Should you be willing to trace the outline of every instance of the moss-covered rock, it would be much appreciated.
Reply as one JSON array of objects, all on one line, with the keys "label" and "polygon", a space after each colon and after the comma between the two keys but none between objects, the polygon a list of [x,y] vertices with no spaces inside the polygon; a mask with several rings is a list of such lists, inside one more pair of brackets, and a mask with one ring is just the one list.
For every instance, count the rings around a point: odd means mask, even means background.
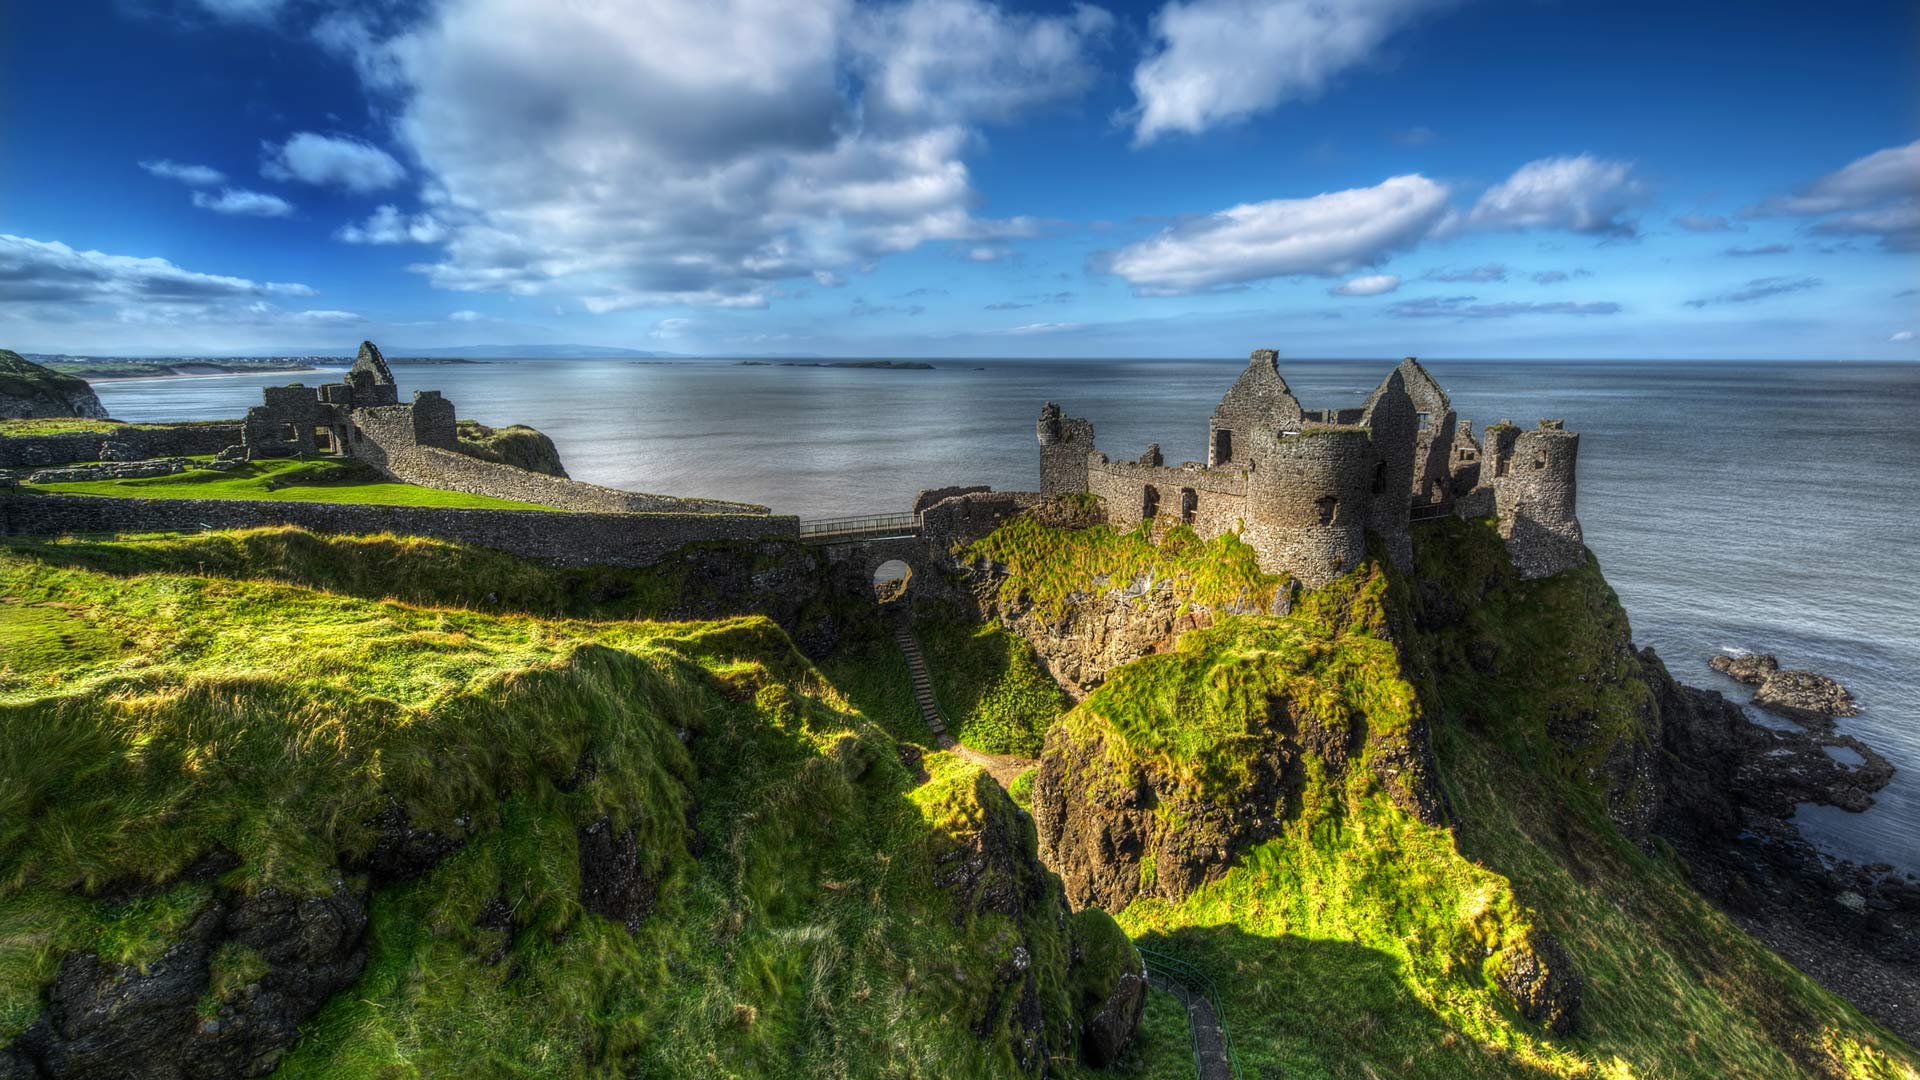
[{"label": "moss-covered rock", "polygon": [[565,479],[567,474],[555,445],[547,435],[531,427],[521,425],[493,428],[468,419],[458,422],[458,450],[471,456]]},{"label": "moss-covered rock", "polygon": [[105,419],[108,415],[86,380],[59,373],[25,359],[15,352],[0,349],[0,420],[72,417],[90,419]]}]

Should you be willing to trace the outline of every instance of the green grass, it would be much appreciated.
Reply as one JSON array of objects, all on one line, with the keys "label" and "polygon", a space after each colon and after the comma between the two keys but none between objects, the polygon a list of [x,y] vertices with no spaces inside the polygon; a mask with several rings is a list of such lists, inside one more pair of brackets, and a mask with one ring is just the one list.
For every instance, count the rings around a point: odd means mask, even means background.
[{"label": "green grass", "polygon": [[[1129,793],[1148,775],[1173,798],[1233,805],[1251,783],[1250,760],[1284,747],[1292,780],[1272,838],[1242,848],[1223,877],[1178,899],[1138,899],[1117,917],[1135,939],[1208,970],[1222,989],[1221,1006],[1246,1073],[1301,1079],[1608,1078],[1828,1077],[1837,1080],[1916,1080],[1915,1052],[1748,937],[1687,885],[1682,867],[1632,845],[1611,822],[1641,810],[1635,787],[1612,779],[1615,765],[1645,748],[1655,711],[1617,601],[1594,565],[1540,581],[1520,582],[1486,523],[1438,522],[1417,534],[1420,589],[1376,561],[1299,600],[1289,616],[1241,615],[1184,635],[1172,651],[1124,664],[1065,718],[1063,735],[1105,762],[1102,782]],[[1070,605],[1150,556],[1131,539],[1084,529],[1048,538],[1023,524],[972,549],[1007,564],[1037,605]],[[1542,929],[1561,940],[1586,982],[1579,1031],[1555,1037],[1522,1017],[1492,979],[1516,947]],[[1451,821],[1426,825],[1394,798],[1400,760],[1380,755],[1418,744],[1429,728]],[[1145,1041],[1136,1067],[1172,1072],[1184,1064],[1186,1048]],[[1294,740],[1308,730],[1352,735],[1345,764]],[[1168,834],[1193,845],[1195,823],[1167,819]],[[1150,837],[1139,864],[1149,876],[1159,853]]]},{"label": "green grass", "polygon": [[12,436],[33,436],[75,433],[96,433],[105,434],[134,429],[151,429],[168,425],[127,424],[116,421],[66,417],[50,417],[46,418],[0,419],[0,438]]},{"label": "green grass", "polygon": [[229,470],[193,469],[178,474],[145,478],[22,485],[22,491],[119,497],[283,501],[478,509],[555,510],[538,504],[418,486],[386,480],[363,465],[349,461],[285,459],[244,462]]},{"label": "green grass", "polygon": [[[419,606],[176,570],[110,573],[83,565],[73,543],[0,553],[0,626],[55,604],[124,646],[92,653],[9,649],[0,707],[0,1040],[29,1022],[61,954],[82,947],[136,965],[151,959],[212,897],[213,884],[160,886],[130,904],[89,897],[170,880],[203,853],[223,847],[242,859],[217,887],[325,892],[342,864],[374,843],[373,814],[395,798],[416,825],[471,838],[423,877],[373,893],[367,973],[312,1020],[276,1076],[337,1078],[448,1075],[587,1076],[990,1076],[1012,1072],[1017,994],[997,991],[1016,947],[1029,953],[1043,1041],[1066,1074],[1085,997],[1131,951],[1089,917],[1062,918],[1058,889],[1033,860],[1032,827],[983,771],[946,753],[924,756],[924,781],[902,765],[897,745],[762,617],[674,623],[569,619]],[[660,901],[636,933],[581,909],[576,831],[603,816],[631,830]],[[202,1009],[259,975],[257,956],[222,955]],[[986,852],[975,892],[939,876],[967,851]],[[499,897],[512,909],[512,938],[475,925],[482,907]],[[1025,901],[1010,915],[991,907],[996,882]],[[99,562],[133,561],[139,544],[116,544]],[[583,757],[595,763],[591,780],[569,785]]]},{"label": "green grass", "polygon": [[1071,700],[1042,667],[1027,640],[997,624],[979,624],[962,619],[947,605],[923,604],[916,609],[915,628],[942,713],[954,736],[963,744],[986,752],[1031,757],[1038,755],[1046,732],[1071,705]]},{"label": "green grass", "polygon": [[1001,587],[1002,601],[1012,607],[1024,597],[1044,621],[1058,620],[1077,599],[1095,591],[1127,588],[1140,579],[1170,580],[1178,603],[1222,611],[1265,611],[1289,581],[1284,574],[1266,574],[1259,569],[1253,549],[1231,533],[1203,541],[1187,526],[1173,526],[1156,543],[1144,528],[1122,533],[1105,524],[1075,529],[1051,528],[1029,513],[1012,518],[993,533],[965,548],[960,557],[970,561],[989,561],[1005,568],[1007,576]]}]

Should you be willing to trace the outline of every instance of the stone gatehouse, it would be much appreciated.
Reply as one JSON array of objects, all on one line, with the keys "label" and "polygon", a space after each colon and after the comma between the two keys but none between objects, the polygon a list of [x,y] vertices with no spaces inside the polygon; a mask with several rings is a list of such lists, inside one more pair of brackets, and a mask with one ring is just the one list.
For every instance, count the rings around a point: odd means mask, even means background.
[{"label": "stone gatehouse", "polygon": [[1515,563],[1525,576],[1542,577],[1580,564],[1585,552],[1574,507],[1578,436],[1551,419],[1526,432],[1505,421],[1486,429],[1484,444],[1474,439],[1471,424],[1457,417],[1445,392],[1413,357],[1402,361],[1358,409],[1304,409],[1279,372],[1276,350],[1261,349],[1222,399],[1209,420],[1207,461],[1167,466],[1154,443],[1136,460],[1113,460],[1095,446],[1094,425],[1047,402],[1037,423],[1042,494],[1090,493],[1100,497],[1115,528],[1190,526],[1204,538],[1235,531],[1255,549],[1264,570],[1284,572],[1314,588],[1355,566],[1365,554],[1367,532],[1380,536],[1394,562],[1406,568],[1411,560],[1410,520],[1437,515],[1494,516]]}]

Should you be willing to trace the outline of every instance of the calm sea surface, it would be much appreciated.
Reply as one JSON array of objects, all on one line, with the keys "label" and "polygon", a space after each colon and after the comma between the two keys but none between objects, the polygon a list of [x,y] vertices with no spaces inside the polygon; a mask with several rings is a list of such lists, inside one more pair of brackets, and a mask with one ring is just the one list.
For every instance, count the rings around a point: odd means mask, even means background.
[{"label": "calm sea surface", "polygon": [[[1427,365],[1477,429],[1494,420],[1561,417],[1581,435],[1579,511],[1588,541],[1626,605],[1639,644],[1654,646],[1679,678],[1745,700],[1747,690],[1710,672],[1705,660],[1721,648],[1775,651],[1785,666],[1811,668],[1847,683],[1863,710],[1840,725],[1886,754],[1901,771],[1865,815],[1809,806],[1798,815],[1806,831],[1833,854],[1920,870],[1920,555],[1914,543],[1920,505],[1920,366],[1840,363],[1554,362],[1452,362]],[[932,372],[741,365],[725,361],[511,361],[395,368],[402,390],[441,388],[466,419],[532,425],[553,436],[574,478],[642,491],[738,499],[809,517],[907,510],[917,490],[965,482],[1028,490],[1038,484],[1034,421],[1045,399],[1096,422],[1100,446],[1117,458],[1159,441],[1169,461],[1203,460],[1207,416],[1245,361],[939,361]],[[112,416],[140,422],[239,416],[269,384],[330,377],[282,374],[105,382],[95,386]],[[1356,406],[1393,365],[1388,361],[1283,361],[1282,372],[1308,408]]]}]

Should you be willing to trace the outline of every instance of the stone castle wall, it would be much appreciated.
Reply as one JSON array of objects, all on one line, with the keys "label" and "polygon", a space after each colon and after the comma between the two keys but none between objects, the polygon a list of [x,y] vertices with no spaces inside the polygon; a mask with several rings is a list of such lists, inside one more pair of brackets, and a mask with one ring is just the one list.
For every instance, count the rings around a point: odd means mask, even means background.
[{"label": "stone castle wall", "polygon": [[[1157,495],[1154,519],[1157,527],[1186,522],[1206,538],[1235,529],[1248,516],[1246,474],[1239,469],[1177,468],[1108,460],[1097,452],[1087,464],[1087,491],[1102,498],[1106,506],[1109,523],[1123,532],[1138,527],[1143,521],[1149,487]],[[1187,499],[1193,502],[1191,516],[1187,512]]]},{"label": "stone castle wall", "polygon": [[1036,427],[1040,445],[1040,491],[1045,495],[1076,493],[1088,491],[1088,458],[1095,450],[1094,425],[1088,420],[1061,416],[1058,407],[1048,402]]},{"label": "stone castle wall", "polygon": [[718,540],[799,539],[797,518],[762,514],[603,514],[516,510],[458,509],[243,500],[148,499],[67,495],[0,494],[0,535],[23,536],[124,532],[191,531],[287,525],[333,534],[396,533],[465,542],[556,565],[603,564],[634,567],[650,565],[687,544]]},{"label": "stone castle wall", "polygon": [[18,468],[104,460],[103,445],[122,444],[129,450],[128,459],[211,455],[241,441],[242,424],[237,421],[218,421],[151,428],[128,427],[108,432],[82,432],[40,435],[0,435],[0,467]]}]

